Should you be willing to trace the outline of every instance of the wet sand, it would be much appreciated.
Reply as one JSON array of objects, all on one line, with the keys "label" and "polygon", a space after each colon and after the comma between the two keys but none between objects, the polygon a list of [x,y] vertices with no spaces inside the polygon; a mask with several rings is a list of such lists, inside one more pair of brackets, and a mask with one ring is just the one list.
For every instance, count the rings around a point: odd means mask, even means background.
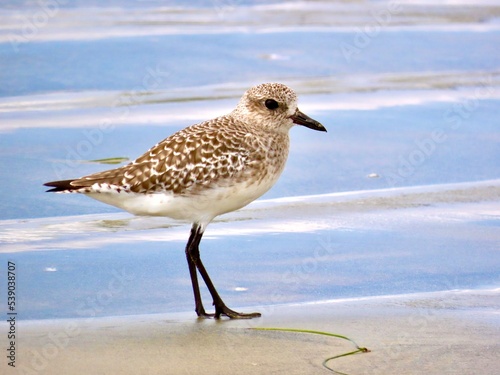
[{"label": "wet sand", "polygon": [[[285,2],[256,5],[246,1],[166,7],[158,2],[122,0],[119,7],[106,4],[89,7],[73,0],[49,9],[40,2],[6,2],[0,33],[3,75],[0,90],[0,175],[3,193],[0,197],[0,306],[7,307],[5,270],[9,260],[16,264],[19,316],[16,327],[16,368],[8,368],[7,314],[0,321],[0,374],[330,374],[321,364],[326,358],[354,350],[350,341],[317,335],[249,330],[253,327],[286,327],[325,331],[349,337],[372,352],[339,358],[328,363],[337,371],[348,374],[496,374],[500,349],[499,261],[500,183],[498,136],[500,85],[500,55],[491,51],[499,43],[500,7],[489,0],[476,1],[472,7],[455,1],[431,7],[427,2],[406,2],[395,10],[393,2]],[[253,321],[198,320],[191,309],[192,297],[183,251],[190,227],[159,218],[135,218],[84,197],[63,197],[45,193],[41,183],[89,174],[108,167],[90,161],[115,157],[134,158],[177,129],[231,111],[244,89],[264,81],[289,83],[300,95],[300,108],[328,126],[328,136],[292,130],[292,149],[286,172],[263,200],[214,221],[203,239],[203,259],[228,305],[264,314]],[[312,301],[376,295],[385,296],[306,303]]]},{"label": "wet sand", "polygon": [[321,374],[330,372],[321,365],[326,358],[356,350],[353,343],[338,338],[302,333],[251,330],[255,327],[283,327],[324,331],[347,336],[360,346],[370,348],[370,352],[334,359],[328,363],[336,371],[352,374],[494,374],[498,363],[500,323],[500,290],[453,291],[320,302],[305,304],[272,306],[256,308],[264,314],[261,318],[248,321],[197,319],[192,312],[186,313],[63,320],[28,321],[19,323],[19,340],[16,367],[21,374],[149,374]]}]

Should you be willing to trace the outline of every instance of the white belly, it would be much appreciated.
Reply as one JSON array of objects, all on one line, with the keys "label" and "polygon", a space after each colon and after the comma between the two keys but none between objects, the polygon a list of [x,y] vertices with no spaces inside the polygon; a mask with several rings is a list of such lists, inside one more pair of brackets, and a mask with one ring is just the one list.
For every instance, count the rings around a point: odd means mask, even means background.
[{"label": "white belly", "polygon": [[179,220],[208,224],[216,216],[242,208],[268,191],[276,181],[278,176],[273,177],[251,184],[244,182],[227,187],[208,188],[195,195],[177,195],[167,192],[144,194],[111,190],[107,192],[85,194],[92,198],[125,210],[135,215],[164,216]]}]

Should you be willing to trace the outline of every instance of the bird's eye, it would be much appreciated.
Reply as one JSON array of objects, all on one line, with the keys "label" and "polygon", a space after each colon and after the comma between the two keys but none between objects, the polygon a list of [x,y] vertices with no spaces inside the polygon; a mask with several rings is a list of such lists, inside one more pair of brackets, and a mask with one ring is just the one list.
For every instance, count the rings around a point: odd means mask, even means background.
[{"label": "bird's eye", "polygon": [[279,107],[279,103],[273,99],[268,99],[265,101],[265,105],[268,109],[273,110]]}]

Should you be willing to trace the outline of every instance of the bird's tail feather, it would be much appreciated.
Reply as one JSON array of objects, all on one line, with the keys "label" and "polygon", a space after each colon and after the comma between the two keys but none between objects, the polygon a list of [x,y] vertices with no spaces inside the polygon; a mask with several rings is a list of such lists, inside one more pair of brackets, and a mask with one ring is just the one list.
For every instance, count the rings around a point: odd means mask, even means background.
[{"label": "bird's tail feather", "polygon": [[48,186],[53,188],[48,190],[46,191],[48,192],[54,192],[69,191],[74,190],[79,188],[70,184],[75,180],[61,180],[59,181],[54,181],[45,183],[44,186]]}]

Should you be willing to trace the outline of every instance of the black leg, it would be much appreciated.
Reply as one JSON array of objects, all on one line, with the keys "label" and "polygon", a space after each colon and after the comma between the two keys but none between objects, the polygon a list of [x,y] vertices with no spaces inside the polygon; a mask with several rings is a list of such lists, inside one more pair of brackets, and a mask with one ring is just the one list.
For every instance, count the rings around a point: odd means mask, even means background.
[{"label": "black leg", "polygon": [[199,259],[199,241],[201,240],[201,236],[196,235],[200,227],[195,224],[192,227],[190,236],[185,250],[192,284],[195,302],[195,311],[198,316],[202,316],[206,317],[213,316],[213,314],[208,314],[206,313],[202,302],[197,275],[195,259]]},{"label": "black leg", "polygon": [[[187,246],[186,247],[186,254],[194,293],[195,303],[195,310],[198,316],[214,316],[219,319],[221,315],[225,315],[230,318],[241,319],[248,319],[261,316],[261,313],[252,313],[248,314],[235,312],[235,311],[228,308],[224,303],[216,290],[201,260],[199,250],[199,244],[203,235],[202,228],[197,224],[193,224]],[[213,315],[206,313],[203,306],[197,278],[196,269],[199,271],[213,299],[213,304],[215,307],[215,314]]]}]

